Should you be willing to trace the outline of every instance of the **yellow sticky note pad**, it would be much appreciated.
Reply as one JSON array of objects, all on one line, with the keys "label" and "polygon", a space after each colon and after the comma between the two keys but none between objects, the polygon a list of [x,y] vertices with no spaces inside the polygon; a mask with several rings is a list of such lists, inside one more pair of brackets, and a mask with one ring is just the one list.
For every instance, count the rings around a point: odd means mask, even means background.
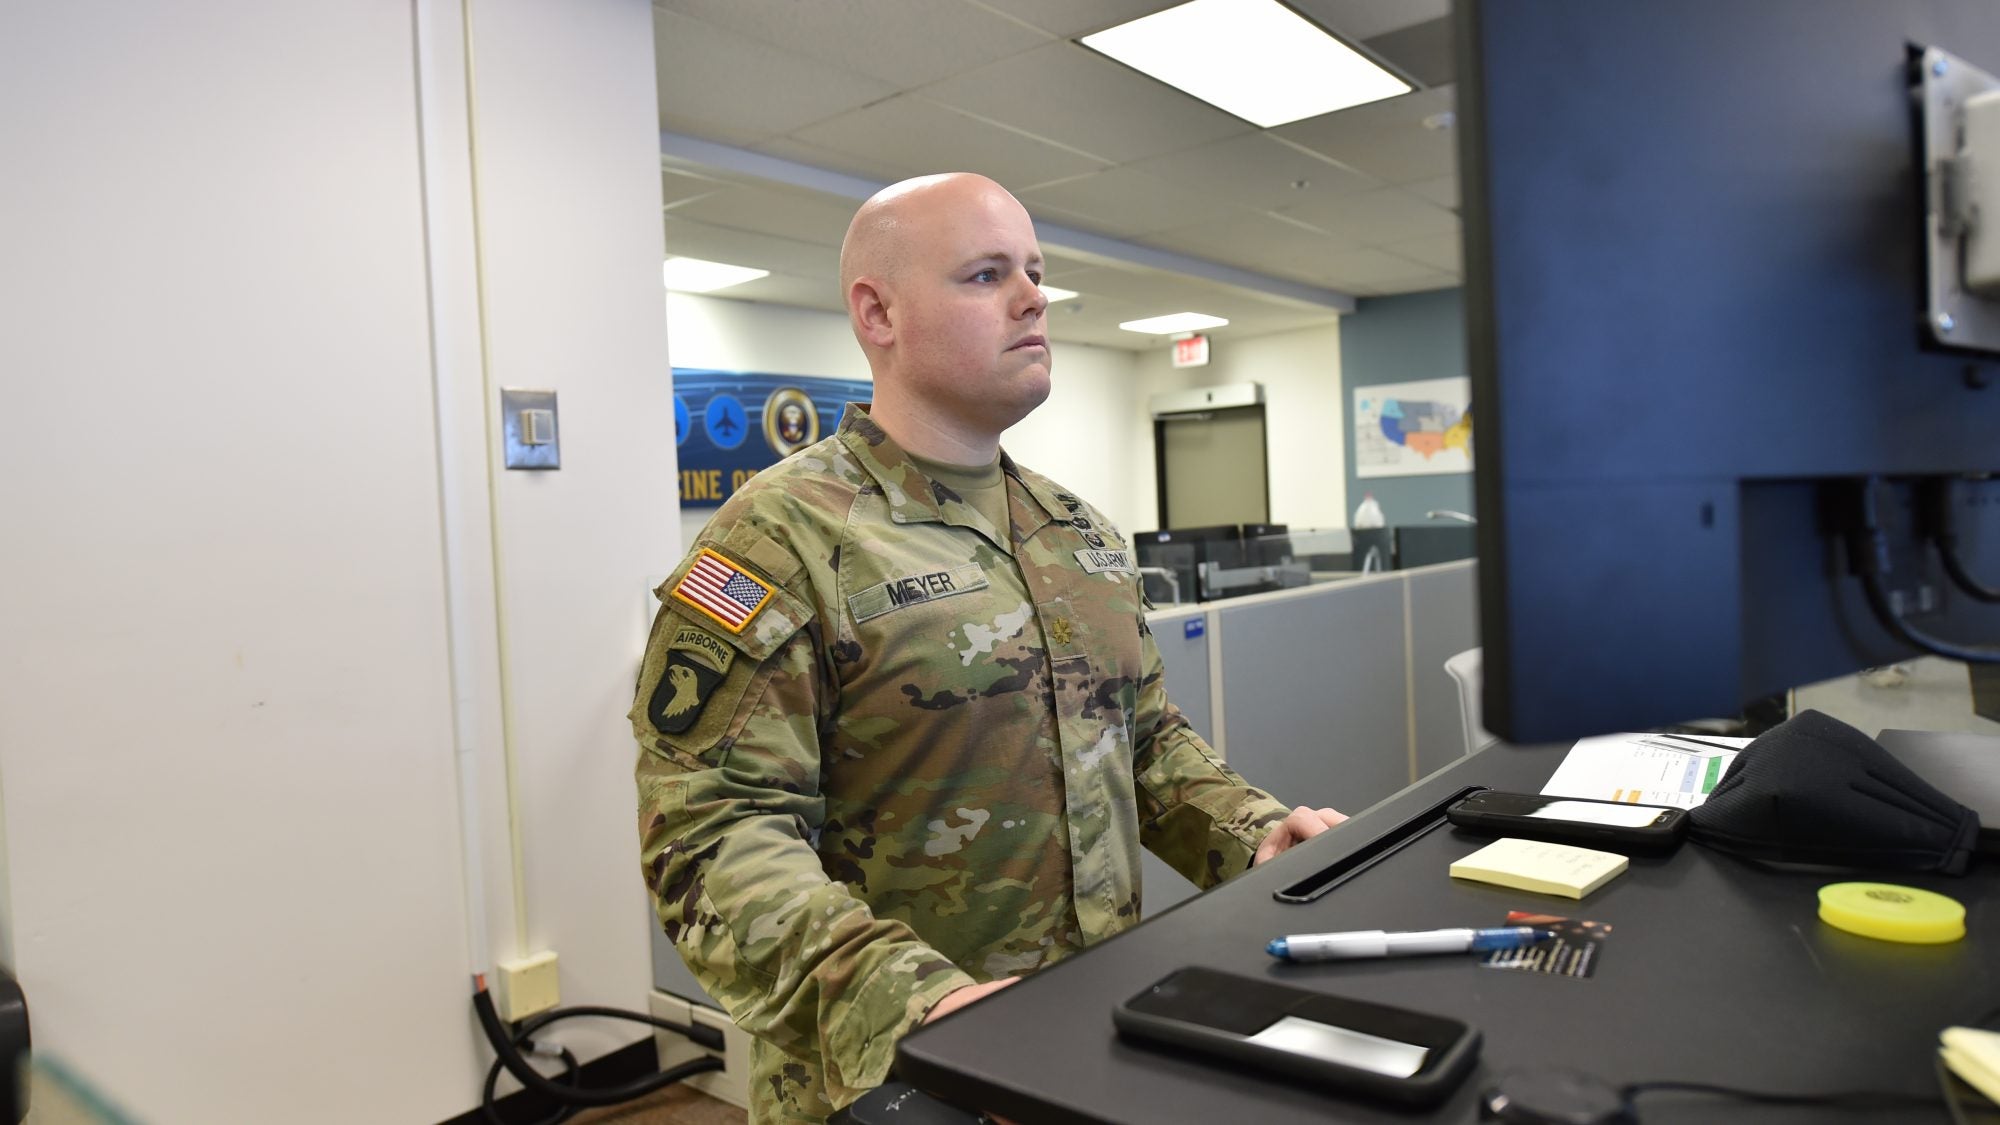
[{"label": "yellow sticky note pad", "polygon": [[1941,1032],[1940,1054],[1951,1071],[1990,1100],[2000,1104],[2000,1032],[1962,1027],[1950,1027]]},{"label": "yellow sticky note pad", "polygon": [[1450,865],[1450,876],[1523,890],[1580,899],[1627,869],[1630,860],[1623,855],[1550,842],[1502,838]]}]

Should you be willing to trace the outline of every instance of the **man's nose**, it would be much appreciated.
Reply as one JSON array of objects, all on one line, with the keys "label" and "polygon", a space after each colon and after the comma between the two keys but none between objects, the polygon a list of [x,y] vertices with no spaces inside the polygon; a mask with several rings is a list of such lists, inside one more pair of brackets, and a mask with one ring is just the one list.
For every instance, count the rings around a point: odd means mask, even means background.
[{"label": "man's nose", "polygon": [[1038,284],[1024,276],[1027,286],[1026,299],[1017,312],[1017,318],[1043,314],[1049,301]]}]

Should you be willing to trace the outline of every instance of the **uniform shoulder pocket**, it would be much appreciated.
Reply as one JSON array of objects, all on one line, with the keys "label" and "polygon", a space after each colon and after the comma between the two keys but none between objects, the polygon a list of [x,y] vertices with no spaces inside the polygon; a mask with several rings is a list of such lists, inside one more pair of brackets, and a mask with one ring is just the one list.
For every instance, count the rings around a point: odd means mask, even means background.
[{"label": "uniform shoulder pocket", "polygon": [[802,599],[765,576],[769,572],[707,546],[699,548],[657,592],[663,603],[653,627],[630,716],[639,742],[691,769],[721,764],[715,748],[741,728],[752,685],[776,674],[782,648],[812,619]]}]

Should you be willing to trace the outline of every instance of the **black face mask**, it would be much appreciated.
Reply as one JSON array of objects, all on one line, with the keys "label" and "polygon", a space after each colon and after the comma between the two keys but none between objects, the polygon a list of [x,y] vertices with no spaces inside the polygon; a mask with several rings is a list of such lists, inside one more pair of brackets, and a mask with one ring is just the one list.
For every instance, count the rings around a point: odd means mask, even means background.
[{"label": "black face mask", "polygon": [[1938,791],[1857,729],[1810,709],[1768,731],[1746,746],[1705,802],[1690,812],[1689,837],[1713,849],[1756,860],[1874,870],[1935,871],[1958,876],[1968,867],[1980,826],[1976,813]]}]

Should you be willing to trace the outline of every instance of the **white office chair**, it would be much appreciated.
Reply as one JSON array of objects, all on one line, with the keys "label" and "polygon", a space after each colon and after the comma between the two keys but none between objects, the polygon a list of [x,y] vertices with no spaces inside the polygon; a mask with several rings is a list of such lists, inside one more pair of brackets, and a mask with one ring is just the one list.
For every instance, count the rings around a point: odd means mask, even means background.
[{"label": "white office chair", "polygon": [[1497,741],[1497,737],[1484,729],[1481,723],[1482,649],[1475,647],[1452,656],[1444,662],[1444,670],[1455,680],[1458,690],[1465,753],[1469,755]]}]

